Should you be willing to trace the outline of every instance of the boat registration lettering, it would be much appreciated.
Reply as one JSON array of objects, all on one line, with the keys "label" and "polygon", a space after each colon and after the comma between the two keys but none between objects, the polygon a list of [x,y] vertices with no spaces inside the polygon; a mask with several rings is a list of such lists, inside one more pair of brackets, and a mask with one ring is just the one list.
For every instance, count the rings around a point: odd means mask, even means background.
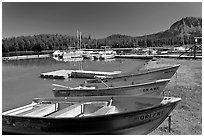
[{"label": "boat registration lettering", "polygon": [[65,91],[60,91],[60,94],[67,94],[67,92]]},{"label": "boat registration lettering", "polygon": [[154,118],[159,117],[164,114],[164,111],[156,111],[158,112],[149,113],[142,115],[139,116],[139,120],[145,120]]},{"label": "boat registration lettering", "polygon": [[143,92],[149,92],[157,90],[159,90],[159,87],[158,86],[156,87],[147,88],[143,89]]}]

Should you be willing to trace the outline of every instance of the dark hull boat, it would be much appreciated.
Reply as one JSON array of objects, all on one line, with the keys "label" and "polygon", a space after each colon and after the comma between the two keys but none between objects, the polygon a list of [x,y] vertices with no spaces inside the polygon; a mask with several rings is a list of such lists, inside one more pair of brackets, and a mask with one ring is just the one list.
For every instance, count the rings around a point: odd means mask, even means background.
[{"label": "dark hull boat", "polygon": [[78,96],[98,96],[117,95],[143,95],[156,96],[160,95],[163,90],[167,84],[170,80],[171,79],[160,79],[162,80],[158,80],[150,82],[138,84],[130,81],[120,82],[103,83],[98,83],[94,84],[92,83],[87,86],[81,86],[74,88],[72,88],[55,84],[52,85],[57,86],[59,87],[53,89],[53,93],[55,97],[59,97]]},{"label": "dark hull boat", "polygon": [[2,129],[3,133],[20,134],[87,134],[124,134],[128,131],[134,128],[134,134],[148,134],[159,126],[167,117],[175,107],[181,99],[173,97],[151,97],[123,96],[98,96],[94,97],[80,97],[58,98],[54,98],[34,99],[32,103],[28,105],[22,107],[7,111],[2,113]]}]

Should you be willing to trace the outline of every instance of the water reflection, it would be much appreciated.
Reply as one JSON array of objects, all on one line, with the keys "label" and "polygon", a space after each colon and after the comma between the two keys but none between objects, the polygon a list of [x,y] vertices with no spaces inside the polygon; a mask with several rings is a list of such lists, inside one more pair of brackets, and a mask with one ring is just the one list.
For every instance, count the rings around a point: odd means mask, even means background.
[{"label": "water reflection", "polygon": [[58,61],[52,58],[43,58],[41,59],[32,59],[18,60],[2,61],[2,107],[3,111],[5,110],[14,108],[19,106],[24,105],[29,102],[35,97],[53,97],[52,92],[52,88],[53,90],[52,84],[56,82],[57,83],[63,85],[67,85],[73,87],[78,84],[85,79],[69,79],[63,80],[43,79],[39,78],[41,73],[59,70],[70,69],[74,70],[78,69],[98,71],[117,71],[128,72],[132,71],[133,72],[137,71],[147,63],[143,60],[125,59],[116,59],[95,61],[88,59],[80,61],[68,61],[66,62],[62,61]]},{"label": "water reflection", "polygon": [[28,59],[16,60],[2,61],[2,64],[5,65],[20,66],[40,66],[49,65],[54,63],[55,64],[59,63],[53,60],[55,59],[49,58],[40,58],[38,59]]}]

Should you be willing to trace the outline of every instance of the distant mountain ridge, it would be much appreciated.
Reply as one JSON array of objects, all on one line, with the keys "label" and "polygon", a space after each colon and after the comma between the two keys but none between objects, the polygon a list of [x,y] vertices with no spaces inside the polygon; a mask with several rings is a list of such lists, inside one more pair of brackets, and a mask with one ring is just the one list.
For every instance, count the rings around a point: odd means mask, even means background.
[{"label": "distant mountain ridge", "polygon": [[187,36],[191,36],[193,37],[198,36],[202,36],[202,18],[200,17],[185,17],[187,18],[183,18],[180,20],[171,25],[169,29],[164,31],[152,34],[142,36],[138,36],[134,37],[125,35],[115,34],[112,35],[107,37],[106,39],[107,39],[116,38],[114,39],[121,38],[135,38],[139,39],[148,38],[160,39],[167,38],[173,38]]},{"label": "distant mountain ridge", "polygon": [[202,30],[202,18],[196,17],[188,17],[184,18],[174,23],[170,28],[171,31],[177,31],[181,33],[182,33],[182,30],[184,30],[186,34],[199,31],[200,33]]}]

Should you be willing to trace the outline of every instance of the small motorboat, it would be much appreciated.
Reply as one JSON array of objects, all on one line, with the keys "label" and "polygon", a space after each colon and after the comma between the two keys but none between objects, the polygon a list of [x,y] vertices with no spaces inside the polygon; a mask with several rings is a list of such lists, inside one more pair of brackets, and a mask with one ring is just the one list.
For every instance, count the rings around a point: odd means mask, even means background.
[{"label": "small motorboat", "polygon": [[152,81],[144,83],[139,83],[139,84],[133,81],[111,82],[103,82],[102,79],[100,83],[88,83],[80,84],[80,86],[76,87],[70,87],[62,85],[56,84],[54,84],[52,85],[56,87],[53,89],[53,93],[55,97],[59,97],[78,96],[98,96],[117,95],[143,95],[156,96],[161,95],[161,93],[170,80],[171,79],[162,79],[160,80]]},{"label": "small motorboat", "polygon": [[115,57],[116,53],[116,52],[112,50],[107,50],[109,51],[103,51],[101,54],[100,58],[106,60],[107,59],[111,59]]},{"label": "small motorboat", "polygon": [[134,130],[134,134],[147,134],[151,132],[155,129],[165,120],[175,107],[181,99],[174,97],[149,97],[141,96],[143,97],[131,96],[96,96],[94,97],[80,97],[58,98],[35,98],[32,103],[21,107],[6,111],[2,113],[2,130],[3,134],[50,134],[78,134],[126,134],[132,129]]}]

